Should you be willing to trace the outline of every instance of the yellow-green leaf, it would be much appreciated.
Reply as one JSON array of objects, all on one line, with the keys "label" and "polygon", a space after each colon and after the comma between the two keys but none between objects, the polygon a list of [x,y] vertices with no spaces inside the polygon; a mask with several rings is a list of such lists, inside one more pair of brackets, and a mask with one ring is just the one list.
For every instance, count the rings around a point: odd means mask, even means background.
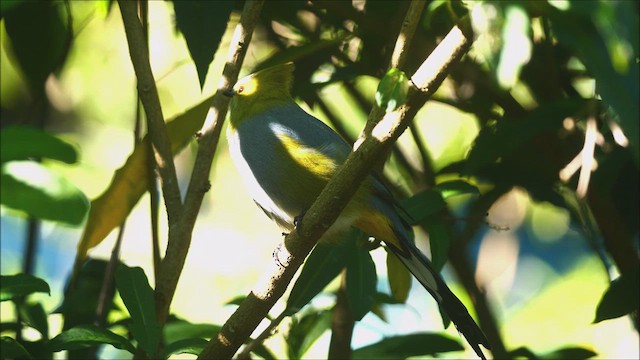
[{"label": "yellow-green leaf", "polygon": [[[93,200],[82,238],[78,245],[75,267],[77,269],[85,258],[88,251],[102,242],[109,233],[123,222],[148,188],[149,180],[149,174],[147,162],[149,147],[148,143],[149,139],[146,135],[143,140],[137,145],[123,167],[117,170],[108,188],[97,198]],[[193,138],[194,133],[201,128],[213,97],[209,97],[196,106],[177,116],[167,123],[167,130],[171,143],[174,156]]]},{"label": "yellow-green leaf", "polygon": [[404,303],[408,296],[412,282],[412,276],[410,273],[397,256],[390,252],[387,252],[387,271],[389,284],[393,298],[400,303]]}]

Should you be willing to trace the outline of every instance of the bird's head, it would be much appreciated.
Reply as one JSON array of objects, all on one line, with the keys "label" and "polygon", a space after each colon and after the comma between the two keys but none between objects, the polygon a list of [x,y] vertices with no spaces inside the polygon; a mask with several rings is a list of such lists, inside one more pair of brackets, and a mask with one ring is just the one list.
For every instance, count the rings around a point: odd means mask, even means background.
[{"label": "bird's head", "polygon": [[272,107],[292,100],[290,94],[290,90],[293,79],[294,64],[290,62],[260,70],[241,79],[230,89],[224,91],[224,94],[231,97],[230,108],[231,118],[231,122],[237,124],[248,117],[255,115]]}]

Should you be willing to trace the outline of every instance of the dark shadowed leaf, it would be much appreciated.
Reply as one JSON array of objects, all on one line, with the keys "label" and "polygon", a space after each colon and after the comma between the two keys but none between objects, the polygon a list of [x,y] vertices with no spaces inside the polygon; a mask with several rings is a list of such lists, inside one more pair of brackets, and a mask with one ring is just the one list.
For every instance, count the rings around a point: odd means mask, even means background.
[{"label": "dark shadowed leaf", "polygon": [[352,355],[354,359],[403,359],[412,356],[434,356],[440,353],[464,350],[463,346],[457,341],[445,336],[429,333],[418,333],[414,334],[404,335],[385,338],[379,342],[354,350]]},{"label": "dark shadowed leaf", "polygon": [[11,126],[0,131],[0,157],[2,162],[14,160],[26,160],[36,158],[47,158],[61,161],[70,164],[76,162],[78,157],[76,150],[72,145],[44,131],[34,128],[23,126]]},{"label": "dark shadowed leaf", "polygon": [[428,217],[435,214],[446,207],[447,205],[439,191],[432,190],[426,190],[402,201],[401,205],[407,212],[415,223],[419,223]]},{"label": "dark shadowed leaf", "polygon": [[176,23],[177,27],[184,36],[191,56],[195,64],[201,88],[203,87],[205,81],[209,66],[212,61],[221,39],[226,29],[228,19],[233,7],[233,1],[229,0],[207,1],[177,0],[173,1],[175,11]]},{"label": "dark shadowed leaf", "polygon": [[638,310],[640,302],[640,269],[636,268],[637,270],[624,273],[619,277],[611,282],[610,286],[604,294],[597,308],[594,323],[623,316],[632,312]]},{"label": "dark shadowed leaf", "polygon": [[427,218],[420,223],[427,231],[429,235],[429,242],[431,253],[431,263],[436,271],[440,271],[448,260],[449,251],[453,235],[449,224],[448,224],[441,218],[435,216]]},{"label": "dark shadowed leaf", "polygon": [[5,301],[28,295],[37,292],[42,292],[50,294],[50,288],[46,281],[30,275],[24,274],[17,274],[15,275],[4,275],[0,276],[0,301]]},{"label": "dark shadowed leaf", "polygon": [[62,2],[46,1],[25,1],[13,7],[3,15],[5,22],[5,27],[11,41],[11,52],[22,71],[25,75],[33,91],[39,95],[44,91],[44,84],[48,76],[62,66],[66,57],[73,34],[69,30],[65,13],[67,9]]},{"label": "dark shadowed leaf", "polygon": [[332,312],[327,310],[314,310],[306,312],[300,316],[294,317],[289,331],[286,336],[286,341],[288,345],[289,357],[300,359],[321,335],[330,328]]},{"label": "dark shadowed leaf", "polygon": [[287,302],[286,314],[291,315],[297,312],[301,309],[327,286],[342,270],[347,262],[347,258],[355,249],[355,239],[352,237],[358,232],[352,231],[347,239],[336,244],[327,245],[321,244],[317,245],[306,260],[302,270],[292,289]]},{"label": "dark shadowed leaf", "polygon": [[14,339],[5,335],[0,338],[0,347],[2,350],[2,359],[9,359],[26,358],[31,359],[32,357],[26,349],[18,342]]},{"label": "dark shadowed leaf", "polygon": [[72,225],[78,225],[82,222],[89,207],[89,201],[81,191],[65,178],[40,164],[32,161],[12,161],[2,164],[0,190],[2,204],[11,208],[22,211],[29,215],[39,219],[61,222]]},{"label": "dark shadowed leaf", "polygon": [[29,303],[20,305],[20,313],[24,322],[29,326],[37,330],[41,334],[44,339],[48,339],[49,335],[49,327],[47,315],[41,303]]},{"label": "dark shadowed leaf", "polygon": [[139,267],[131,268],[121,263],[116,272],[116,286],[124,303],[128,310],[132,320],[131,327],[131,332],[142,348],[149,355],[154,355],[156,351],[161,335],[161,327],[157,320],[155,312],[155,305],[153,289],[149,285],[148,281],[143,269]]},{"label": "dark shadowed leaf", "polygon": [[375,265],[367,248],[366,247],[358,246],[355,252],[349,258],[347,263],[346,282],[346,290],[347,300],[351,314],[356,321],[360,320],[371,310],[376,292],[377,277]]}]

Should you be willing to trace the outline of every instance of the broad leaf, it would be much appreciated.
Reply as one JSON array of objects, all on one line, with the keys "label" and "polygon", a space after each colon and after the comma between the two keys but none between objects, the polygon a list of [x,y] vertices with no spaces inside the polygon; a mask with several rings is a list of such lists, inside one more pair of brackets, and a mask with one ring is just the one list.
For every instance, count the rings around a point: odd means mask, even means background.
[{"label": "broad leaf", "polygon": [[200,354],[208,342],[207,340],[200,338],[186,338],[169,344],[165,346],[161,354],[161,358],[169,358],[171,355],[184,354],[184,353],[189,354],[196,355]]},{"label": "broad leaf", "polygon": [[40,219],[61,222],[73,225],[78,225],[83,221],[89,207],[89,201],[81,191],[65,178],[40,164],[32,161],[11,161],[2,164],[0,185],[1,203],[11,208],[22,211],[31,216]]},{"label": "broad leaf", "polygon": [[640,299],[640,269],[636,268],[636,270],[624,273],[619,277],[611,282],[609,287],[604,294],[597,308],[594,323],[623,316],[639,309]]},{"label": "broad leaf", "polygon": [[396,255],[388,251],[386,259],[388,280],[393,298],[397,303],[404,303],[408,297],[412,282],[412,277],[413,277],[409,271]]},{"label": "broad leaf", "polygon": [[327,310],[314,311],[305,312],[301,317],[295,317],[291,326],[286,336],[286,341],[288,346],[289,358],[295,358],[299,359],[303,357],[316,340],[330,328],[332,312]]},{"label": "broad leaf", "polygon": [[49,339],[49,327],[47,315],[41,303],[28,303],[21,305],[19,310],[23,321],[29,326],[37,330],[41,334],[43,339]]},{"label": "broad leaf", "polygon": [[18,274],[14,275],[4,275],[0,276],[0,301],[6,301],[38,292],[42,292],[50,294],[50,288],[46,281],[30,275],[24,274]]},{"label": "broad leaf", "polygon": [[346,279],[346,290],[347,300],[351,314],[355,320],[359,321],[371,310],[376,292],[377,277],[375,265],[367,248],[358,246],[355,252],[349,257],[347,264]]},{"label": "broad leaf", "polygon": [[135,348],[127,339],[108,330],[92,325],[80,325],[62,332],[57,336],[50,340],[47,344],[48,349],[53,352],[65,350],[71,350],[104,344],[109,344],[119,349],[125,350],[135,354]]},{"label": "broad leaf", "polygon": [[464,347],[457,341],[445,336],[429,333],[418,333],[414,334],[404,335],[385,338],[379,342],[354,350],[352,355],[354,359],[403,359],[412,356],[434,356],[440,353],[464,350]]},{"label": "broad leaf", "polygon": [[433,190],[439,191],[443,199],[447,199],[451,197],[470,194],[477,195],[480,193],[477,187],[463,180],[458,179],[440,183],[433,187]]},{"label": "broad leaf", "polygon": [[419,223],[428,217],[435,214],[446,207],[447,205],[439,191],[432,190],[426,190],[402,201],[401,205],[416,223]]},{"label": "broad leaf", "polygon": [[31,359],[32,357],[29,353],[24,347],[24,346],[14,339],[5,335],[0,338],[0,347],[2,350],[2,359],[13,359],[24,358]]},{"label": "broad leaf", "polygon": [[116,272],[116,286],[124,303],[128,310],[132,320],[131,327],[131,332],[142,348],[147,354],[151,356],[155,355],[160,339],[162,330],[155,313],[155,303],[153,290],[149,285],[147,278],[142,268],[136,267],[131,268],[121,263]]},{"label": "broad leaf", "polygon": [[226,28],[229,16],[233,8],[233,1],[229,0],[207,1],[179,0],[173,0],[177,28],[181,31],[185,38],[190,55],[195,64],[201,89],[204,85],[209,66],[212,61]]},{"label": "broad leaf", "polygon": [[37,95],[41,95],[44,91],[44,84],[48,76],[62,66],[66,58],[72,38],[72,33],[68,28],[71,24],[67,23],[66,13],[67,9],[62,2],[44,1],[24,1],[3,13],[5,27],[10,39],[11,53],[27,79],[33,92]]},{"label": "broad leaf", "polygon": [[35,158],[47,158],[61,161],[70,164],[75,163],[78,158],[76,150],[72,145],[44,131],[34,128],[23,126],[11,126],[0,130],[0,158],[2,162],[14,160],[27,160]]},{"label": "broad leaf", "polygon": [[352,236],[358,232],[352,231],[348,238],[336,244],[324,245],[326,244],[318,244],[307,258],[299,276],[294,285],[288,298],[285,313],[291,315],[297,312],[301,309],[318,294],[341,272],[345,265],[348,257],[355,249],[355,240]]}]

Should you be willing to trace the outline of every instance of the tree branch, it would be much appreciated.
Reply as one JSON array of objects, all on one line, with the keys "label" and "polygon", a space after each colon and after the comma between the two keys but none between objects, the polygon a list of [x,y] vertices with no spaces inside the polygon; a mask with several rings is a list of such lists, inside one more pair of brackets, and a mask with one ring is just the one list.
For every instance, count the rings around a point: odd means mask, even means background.
[{"label": "tree branch", "polygon": [[[364,179],[368,176],[373,166],[386,152],[406,127],[418,110],[435,91],[444,79],[451,64],[456,63],[469,48],[472,42],[472,38],[467,31],[463,32],[458,27],[454,27],[414,76],[412,82],[418,86],[410,86],[407,103],[394,112],[383,114],[376,106],[369,117],[369,122],[377,123],[370,134],[361,138],[356,149],[339,169],[308,211],[299,227],[286,236],[284,247],[280,246],[275,255],[277,259],[272,264],[270,281],[255,288],[247,297],[227,321],[219,333],[212,338],[198,358],[230,358],[251,334],[275,303],[283,294],[294,275],[318,240],[337,218]],[[425,66],[438,66],[434,68],[424,69]],[[431,58],[437,56],[437,61]]]},{"label": "tree branch", "polygon": [[167,132],[155,82],[149,61],[148,48],[143,29],[137,14],[137,2],[133,1],[119,0],[119,6],[121,11],[130,54],[137,80],[138,93],[147,117],[147,125],[156,164],[162,182],[163,194],[166,206],[170,227],[178,221],[182,208],[182,204],[170,142]]},{"label": "tree branch", "polygon": [[165,322],[190,245],[192,232],[204,195],[208,190],[210,185],[208,180],[212,162],[228,107],[229,99],[221,93],[236,82],[249,44],[263,5],[264,0],[253,0],[245,3],[240,21],[235,30],[221,79],[218,85],[218,90],[212,99],[212,107],[206,121],[198,135],[199,139],[199,146],[180,221],[169,232],[169,240],[156,285],[156,312],[161,324]]}]

